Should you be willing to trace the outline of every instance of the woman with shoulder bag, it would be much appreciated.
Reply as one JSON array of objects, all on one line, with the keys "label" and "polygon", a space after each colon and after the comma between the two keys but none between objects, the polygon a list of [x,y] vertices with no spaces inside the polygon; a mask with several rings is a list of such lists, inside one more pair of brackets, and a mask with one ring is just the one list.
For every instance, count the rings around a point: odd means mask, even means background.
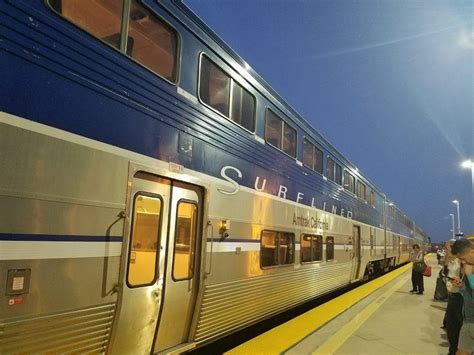
[{"label": "woman with shoulder bag", "polygon": [[423,275],[426,265],[424,262],[423,252],[421,250],[419,244],[414,244],[412,253],[411,251],[410,259],[413,263],[412,274],[412,290],[410,290],[410,293],[422,295],[424,291]]}]

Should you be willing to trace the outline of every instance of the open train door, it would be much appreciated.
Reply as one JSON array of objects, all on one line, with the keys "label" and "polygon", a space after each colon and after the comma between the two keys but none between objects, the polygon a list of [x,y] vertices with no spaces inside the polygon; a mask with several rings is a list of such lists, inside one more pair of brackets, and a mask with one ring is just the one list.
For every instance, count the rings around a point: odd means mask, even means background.
[{"label": "open train door", "polygon": [[[195,302],[199,277],[197,268],[200,241],[202,190],[198,187],[137,170],[131,179],[124,240],[121,277],[122,283],[118,286],[119,298],[118,308],[110,348],[112,354],[148,354],[164,347],[171,347],[187,341],[188,333]],[[166,335],[166,340],[161,341],[161,327]]]},{"label": "open train door", "polygon": [[351,281],[355,281],[359,280],[359,276],[361,259],[361,245],[360,226],[353,225],[352,246],[352,270]]}]

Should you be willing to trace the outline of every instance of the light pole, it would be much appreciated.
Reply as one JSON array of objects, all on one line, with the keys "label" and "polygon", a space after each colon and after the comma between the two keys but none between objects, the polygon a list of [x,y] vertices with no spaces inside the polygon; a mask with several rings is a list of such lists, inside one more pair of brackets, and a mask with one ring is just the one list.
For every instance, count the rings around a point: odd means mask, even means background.
[{"label": "light pole", "polygon": [[450,215],[452,219],[452,236],[454,240],[455,238],[455,231],[454,218],[454,214],[450,214]]},{"label": "light pole", "polygon": [[471,171],[472,179],[471,188],[472,198],[471,203],[473,204],[472,207],[474,210],[474,160],[466,160],[460,165],[464,168],[469,169],[470,167]]},{"label": "light pole", "polygon": [[453,200],[452,203],[456,204],[457,208],[458,229],[458,233],[459,237],[461,236],[460,219],[460,212],[459,201],[457,200]]}]

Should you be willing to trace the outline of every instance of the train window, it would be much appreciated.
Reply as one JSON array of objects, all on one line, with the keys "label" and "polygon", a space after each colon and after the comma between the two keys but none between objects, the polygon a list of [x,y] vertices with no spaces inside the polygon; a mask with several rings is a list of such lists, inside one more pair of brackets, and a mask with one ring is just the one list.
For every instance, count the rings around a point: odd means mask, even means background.
[{"label": "train window", "polygon": [[328,236],[327,238],[326,236],[326,259],[327,261],[335,259],[334,258],[334,237],[332,237]]},{"label": "train window", "polygon": [[176,31],[152,13],[136,0],[131,1],[128,41],[132,41],[132,49],[130,55],[139,62],[156,73],[173,82],[177,80],[177,62],[178,40]]},{"label": "train window", "polygon": [[142,286],[151,284],[155,281],[156,273],[157,247],[159,240],[162,202],[160,198],[156,196],[150,196],[141,194],[137,194],[134,200],[133,221],[130,245],[130,253],[128,267],[127,280],[128,286]]},{"label": "train window", "polygon": [[342,185],[342,167],[340,165],[336,164],[335,165],[335,182],[340,185]]},{"label": "train window", "polygon": [[94,1],[72,0],[49,0],[48,2],[51,7],[60,14],[75,24],[96,37],[106,42],[117,49],[120,49],[120,37],[122,17],[122,1],[100,0]]},{"label": "train window", "polygon": [[290,156],[294,158],[296,157],[296,152],[297,132],[277,115],[268,108],[266,112],[265,131],[265,140],[270,144],[281,150]]},{"label": "train window", "polygon": [[353,175],[351,174],[346,170],[344,170],[344,189],[345,189],[353,193],[355,193],[355,179]]},{"label": "train window", "polygon": [[173,267],[173,280],[186,280],[192,278],[194,273],[194,265],[195,249],[197,229],[197,207],[195,203],[183,201],[179,201],[177,209],[174,252]]},{"label": "train window", "polygon": [[231,110],[230,119],[241,126],[252,132],[256,131],[255,130],[255,98],[238,84],[234,81],[232,81],[232,91]]},{"label": "train window", "polygon": [[323,172],[323,152],[312,144],[307,139],[303,139],[303,164],[308,167],[322,174]]},{"label": "train window", "polygon": [[201,63],[199,87],[199,95],[202,101],[220,113],[239,125],[252,132],[255,132],[255,98],[246,90],[236,82],[225,72],[208,58],[203,55],[201,59]]},{"label": "train window", "polygon": [[361,199],[365,200],[367,199],[366,194],[366,185],[359,180],[357,182],[357,197]]},{"label": "train window", "polygon": [[322,260],[322,253],[323,249],[322,240],[322,236],[317,235],[301,234],[301,262],[309,262],[318,261]]},{"label": "train window", "polygon": [[[57,12],[81,28],[115,48],[120,50],[157,74],[173,82],[177,81],[178,36],[176,31],[136,0],[131,0],[130,13],[123,14],[122,1],[108,0],[85,1],[81,0],[48,0],[49,5]],[[122,26],[122,19],[129,19],[128,26]],[[123,36],[121,32],[122,28],[128,28],[128,33]],[[124,43],[120,43],[123,37]]]},{"label": "train window", "polygon": [[333,181],[340,185],[342,185],[342,169],[340,165],[336,163],[335,162],[334,160],[329,157],[327,159],[327,164],[326,175],[328,179]]},{"label": "train window", "polygon": [[221,69],[207,58],[204,55],[201,60],[200,85],[199,95],[204,102],[225,116],[229,116],[230,98],[230,77]]},{"label": "train window", "polygon": [[261,236],[261,242],[260,259],[261,267],[266,267],[291,264],[294,262],[294,234],[290,233],[264,230]]},{"label": "train window", "polygon": [[370,203],[372,207],[375,207],[375,195],[374,191],[371,190],[370,193]]}]

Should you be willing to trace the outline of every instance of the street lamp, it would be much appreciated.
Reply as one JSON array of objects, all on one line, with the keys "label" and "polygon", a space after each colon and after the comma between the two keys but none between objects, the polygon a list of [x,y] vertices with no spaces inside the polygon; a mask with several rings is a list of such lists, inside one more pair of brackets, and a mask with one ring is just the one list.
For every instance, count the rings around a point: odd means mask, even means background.
[{"label": "street lamp", "polygon": [[472,180],[471,187],[472,199],[473,207],[474,209],[474,160],[467,160],[463,162],[462,162],[461,166],[464,168],[469,169],[471,169]]},{"label": "street lamp", "polygon": [[457,208],[458,225],[458,234],[459,238],[461,236],[460,219],[460,210],[459,201],[457,200],[453,200],[452,203],[456,204]]},{"label": "street lamp", "polygon": [[454,240],[455,238],[455,231],[454,218],[454,214],[450,214],[450,215],[452,219],[452,234]]}]

